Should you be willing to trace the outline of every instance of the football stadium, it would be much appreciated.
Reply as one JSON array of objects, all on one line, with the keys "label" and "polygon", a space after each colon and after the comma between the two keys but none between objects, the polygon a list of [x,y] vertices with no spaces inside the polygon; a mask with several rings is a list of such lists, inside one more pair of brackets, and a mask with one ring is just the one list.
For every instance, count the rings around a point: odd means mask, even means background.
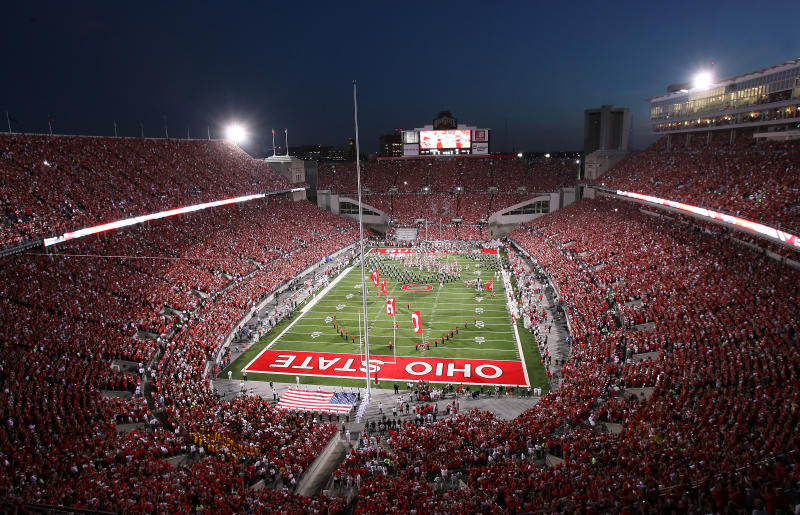
[{"label": "football stadium", "polygon": [[[348,128],[346,147],[289,146],[290,129],[262,128],[266,152],[246,150],[257,124],[170,137],[166,114],[161,135],[117,135],[72,132],[63,135],[48,114],[46,130],[27,130],[21,115],[9,108],[0,142],[0,500],[5,513],[800,513],[800,59],[763,59],[750,69],[728,62],[724,76],[712,67],[692,80],[649,91],[645,139],[627,107],[588,108],[582,98],[569,98],[572,114],[583,112],[582,147],[552,151],[532,137],[517,151],[505,129],[475,113],[440,110],[430,123],[415,121],[387,93],[368,91],[367,111],[381,101],[404,127],[384,136],[360,125],[359,97],[373,85],[351,81],[336,88],[338,104],[316,114]],[[382,141],[378,152],[361,151],[366,139]],[[629,143],[634,132],[649,143],[636,150]],[[674,79],[666,69],[658,84]]]}]

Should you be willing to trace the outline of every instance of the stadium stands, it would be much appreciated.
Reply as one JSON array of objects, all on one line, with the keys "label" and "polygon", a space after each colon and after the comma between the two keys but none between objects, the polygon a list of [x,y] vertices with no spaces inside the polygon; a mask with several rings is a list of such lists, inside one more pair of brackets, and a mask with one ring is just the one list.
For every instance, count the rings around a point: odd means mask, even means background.
[{"label": "stadium stands", "polygon": [[115,220],[174,208],[249,194],[260,193],[288,188],[288,180],[268,168],[265,162],[252,159],[238,147],[224,141],[103,138],[17,134],[0,134],[0,233],[0,246]]},{"label": "stadium stands", "polygon": [[[355,224],[307,203],[273,199],[214,209],[161,220],[59,246],[49,254],[28,253],[5,257],[0,265],[0,335],[2,359],[0,370],[2,425],[0,432],[0,496],[9,501],[120,511],[192,511],[200,507],[214,511],[266,511],[279,504],[294,513],[312,509],[324,501],[302,498],[280,489],[248,490],[260,478],[269,484],[291,486],[336,429],[333,425],[313,424],[299,416],[278,411],[257,397],[244,396],[232,402],[219,402],[213,395],[204,376],[207,361],[231,330],[259,299],[325,256],[357,240]],[[3,225],[11,239],[34,234],[33,230],[61,228],[167,207],[242,193],[244,188],[275,189],[286,182],[235,148],[219,142],[128,140],[4,135],[4,209],[16,209],[19,198],[8,194],[27,194],[36,211],[27,227]],[[33,164],[45,157],[58,175]],[[135,431],[118,433],[115,424],[134,424]],[[177,468],[164,461],[173,457],[188,463]],[[109,208],[98,201],[103,198],[121,200]],[[65,212],[59,200],[82,208]],[[338,501],[324,500],[325,509],[334,509]],[[304,220],[302,227],[285,223],[289,219]],[[182,190],[191,183],[203,188]],[[101,197],[93,200],[83,188]]]},{"label": "stadium stands", "polygon": [[690,139],[686,148],[686,137],[676,138],[681,145],[673,144],[670,150],[666,149],[666,137],[662,138],[646,150],[631,156],[617,165],[608,173],[593,182],[610,188],[647,194],[722,211],[790,231],[796,234],[800,231],[800,204],[797,200],[797,193],[800,189],[800,144],[796,141],[776,143],[756,143],[751,132],[739,131],[731,146],[729,132],[718,133],[707,145],[707,138],[696,136]]},{"label": "stadium stands", "polygon": [[[152,509],[156,506],[227,509],[244,502],[268,505],[310,502],[280,491],[242,496],[251,482],[259,478],[290,484],[319,451],[335,428],[328,425],[311,426],[302,418],[274,410],[257,398],[244,398],[231,403],[217,403],[202,375],[208,356],[257,299],[310,264],[357,237],[351,223],[304,203],[276,202],[268,207],[224,207],[237,213],[203,212],[71,245],[63,256],[16,255],[5,259],[3,269],[3,400],[3,498],[102,509]],[[154,412],[146,409],[139,397],[130,402],[102,399],[99,390],[140,391],[142,376],[110,369],[111,359],[120,358],[147,363],[160,346],[165,351],[159,363],[143,373],[155,377]],[[232,255],[222,242],[237,243],[231,237],[258,241],[266,249],[280,248],[286,253],[263,262],[248,280],[241,278],[221,282],[208,269],[228,270],[230,261],[243,262],[251,254]],[[299,209],[321,229],[310,239],[298,239],[289,247],[289,227],[280,222]],[[159,318],[160,326],[148,325],[146,329],[160,334],[156,340],[137,338],[138,318]],[[114,422],[154,424],[151,431],[117,434]],[[192,453],[195,460],[189,469],[173,469],[163,459]],[[198,301],[186,295],[191,280],[200,280],[192,286],[212,295]],[[180,314],[159,315],[161,307],[187,309]],[[198,258],[198,241],[214,244]],[[235,432],[237,447],[226,445]],[[147,285],[166,285],[152,292]],[[207,456],[196,456],[201,445]]]},{"label": "stadium stands", "polygon": [[[798,274],[749,250],[730,244],[721,233],[643,214],[629,204],[616,201],[582,201],[514,231],[511,236],[551,275],[571,322],[572,355],[559,374],[561,387],[512,422],[499,421],[484,413],[471,413],[421,427],[408,423],[396,431],[378,453],[370,444],[352,453],[340,469],[341,476],[360,475],[359,508],[365,512],[423,507],[436,511],[492,512],[570,511],[585,512],[699,512],[750,511],[761,506],[789,510],[797,504],[800,475],[797,425],[800,421],[798,370]],[[633,397],[624,388],[653,387],[649,399]],[[545,452],[563,459],[561,464],[546,468],[541,458]],[[634,363],[633,356],[644,351],[657,351],[657,357]],[[448,478],[455,476],[467,484],[467,497]],[[623,424],[619,434],[604,429],[604,422]],[[653,321],[653,329],[637,329],[638,321]],[[390,459],[386,467],[373,466],[384,456]],[[595,223],[604,227],[602,231],[586,230]],[[643,304],[632,309],[632,299]]]},{"label": "stadium stands", "polygon": [[[537,193],[554,191],[558,187],[574,185],[577,179],[577,163],[568,159],[537,158],[528,160],[503,158],[480,159],[438,159],[383,161],[364,163],[362,181],[371,192],[363,202],[384,212],[401,225],[409,225],[417,219],[424,218],[434,223],[449,223],[451,218],[462,217],[465,223],[474,224],[496,212],[531,198]],[[355,166],[351,163],[319,163],[318,188],[355,198],[356,188]],[[519,186],[525,186],[528,193],[515,193]],[[399,193],[387,194],[391,187],[398,187]],[[498,187],[499,193],[489,193],[489,187]],[[423,193],[425,187],[430,189]]]},{"label": "stadium stands", "polygon": [[[736,243],[719,229],[642,213],[635,205],[615,200],[584,200],[516,229],[509,237],[551,278],[570,326],[571,356],[553,376],[560,387],[511,422],[480,412],[458,413],[444,420],[401,424],[385,438],[366,432],[335,474],[356,491],[354,512],[727,512],[792,510],[800,501],[800,364],[800,274]],[[19,253],[0,262],[0,495],[9,502],[117,511],[341,512],[348,501],[324,495],[313,499],[291,494],[291,488],[337,428],[278,410],[254,395],[220,402],[205,378],[210,359],[231,330],[264,297],[308,267],[359,238],[355,224],[307,203],[272,198],[170,218],[61,245],[53,253]],[[218,142],[24,136],[1,136],[3,244],[134,214],[286,186],[283,179],[229,145]],[[620,164],[603,181],[616,187],[714,207],[791,228],[797,226],[797,150],[789,144],[762,144],[716,137],[668,151],[663,140]],[[521,183],[531,192],[568,183],[567,163],[502,162],[444,160],[430,168],[417,162],[369,163],[364,174],[373,193],[366,201],[407,224],[420,217],[441,223],[442,239],[486,240],[486,229],[475,222],[530,196],[514,192]],[[354,192],[352,165],[320,166],[319,182],[341,192]],[[530,276],[513,250],[509,262],[519,285]],[[118,424],[134,424],[134,431],[118,431]],[[564,461],[546,467],[545,455]],[[454,212],[466,223],[450,225]],[[631,395],[636,387],[653,393]],[[268,487],[250,490],[261,479]],[[403,193],[385,193],[393,185]]]}]

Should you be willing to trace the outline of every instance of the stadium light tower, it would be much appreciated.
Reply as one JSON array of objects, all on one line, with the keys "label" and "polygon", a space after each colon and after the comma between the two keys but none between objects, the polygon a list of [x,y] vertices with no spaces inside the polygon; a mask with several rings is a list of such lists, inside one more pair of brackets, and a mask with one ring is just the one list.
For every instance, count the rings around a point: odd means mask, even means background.
[{"label": "stadium light tower", "polygon": [[694,77],[693,82],[693,88],[700,89],[704,90],[709,88],[712,84],[713,78],[710,72],[706,71],[701,71]]},{"label": "stadium light tower", "polygon": [[244,142],[247,138],[247,131],[241,124],[237,123],[233,123],[226,128],[226,138],[232,142],[237,145]]}]

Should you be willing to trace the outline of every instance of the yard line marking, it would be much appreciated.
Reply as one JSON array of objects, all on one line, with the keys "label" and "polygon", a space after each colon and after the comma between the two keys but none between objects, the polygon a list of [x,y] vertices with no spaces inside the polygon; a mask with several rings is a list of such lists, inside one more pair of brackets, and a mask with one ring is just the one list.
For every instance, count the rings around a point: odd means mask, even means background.
[{"label": "yard line marking", "polygon": [[300,309],[300,314],[277,336],[243,368],[247,368],[266,351],[270,349],[275,343],[299,321],[303,318],[310,309],[314,307],[321,298],[336,285],[347,275],[349,274],[353,267],[352,266],[347,268],[332,281],[309,302],[304,307]]}]

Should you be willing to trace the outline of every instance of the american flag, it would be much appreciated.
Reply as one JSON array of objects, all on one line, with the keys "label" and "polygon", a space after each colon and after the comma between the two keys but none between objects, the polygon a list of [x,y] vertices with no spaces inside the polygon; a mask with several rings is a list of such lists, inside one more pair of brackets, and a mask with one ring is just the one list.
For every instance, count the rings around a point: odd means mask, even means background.
[{"label": "american flag", "polygon": [[314,391],[294,389],[290,389],[281,397],[277,405],[278,409],[309,411],[340,414],[347,414],[352,408],[356,398],[356,393],[339,393],[320,391]]}]

